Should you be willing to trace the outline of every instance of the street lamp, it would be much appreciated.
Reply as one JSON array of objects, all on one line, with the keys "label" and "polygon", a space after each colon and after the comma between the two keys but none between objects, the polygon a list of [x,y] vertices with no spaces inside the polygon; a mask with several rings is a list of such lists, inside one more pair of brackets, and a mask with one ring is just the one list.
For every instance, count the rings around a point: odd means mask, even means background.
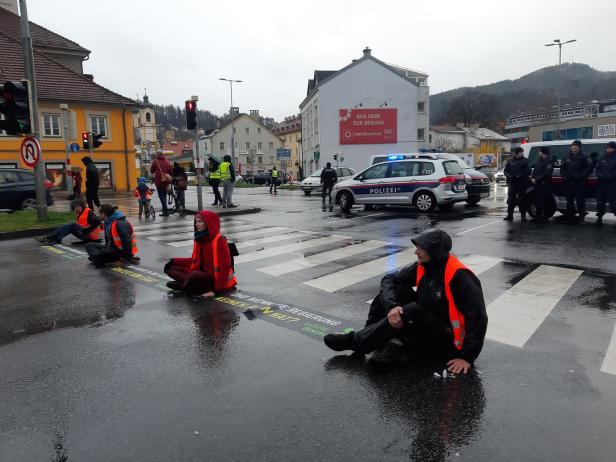
[{"label": "street lamp", "polygon": [[557,119],[557,140],[560,140],[560,126],[561,104],[562,80],[561,74],[562,54],[562,46],[569,43],[576,42],[576,39],[573,39],[563,42],[559,39],[554,39],[552,43],[544,45],[547,47],[554,46],[558,46],[559,50],[558,78],[558,100],[557,104],[558,108]]},{"label": "street lamp", "polygon": [[220,77],[219,80],[229,82],[230,86],[230,97],[231,105],[230,109],[231,123],[231,129],[232,133],[231,140],[231,146],[232,160],[235,164],[235,143],[234,122],[233,99],[233,83],[241,83],[243,80],[236,80],[224,78]]}]

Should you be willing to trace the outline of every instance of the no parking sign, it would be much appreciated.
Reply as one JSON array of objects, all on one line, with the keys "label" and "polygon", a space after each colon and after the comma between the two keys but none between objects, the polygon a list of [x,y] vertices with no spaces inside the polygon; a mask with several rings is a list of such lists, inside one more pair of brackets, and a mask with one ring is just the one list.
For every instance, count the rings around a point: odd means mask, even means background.
[{"label": "no parking sign", "polygon": [[35,137],[29,136],[24,138],[21,144],[20,153],[22,161],[30,168],[34,168],[38,163],[41,157],[41,147],[38,141]]}]

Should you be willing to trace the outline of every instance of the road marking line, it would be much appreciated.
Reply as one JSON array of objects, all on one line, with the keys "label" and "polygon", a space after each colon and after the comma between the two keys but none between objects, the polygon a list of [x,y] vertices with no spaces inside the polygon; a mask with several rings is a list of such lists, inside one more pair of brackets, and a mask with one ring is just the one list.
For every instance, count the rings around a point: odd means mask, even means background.
[{"label": "road marking line", "polygon": [[277,276],[321,265],[359,254],[385,246],[391,244],[385,241],[371,240],[357,244],[353,244],[326,252],[320,253],[306,257],[302,257],[297,259],[266,267],[257,269],[257,271],[272,275]]},{"label": "road marking line", "polygon": [[249,247],[277,242],[284,240],[294,239],[295,238],[310,237],[314,235],[318,235],[320,233],[305,231],[300,231],[279,235],[271,236],[260,238],[243,241],[236,241],[237,245],[240,250]]},{"label": "road marking line", "polygon": [[[235,242],[236,239],[244,237],[254,237],[266,234],[277,232],[287,231],[290,228],[284,227],[270,227],[261,229],[239,232],[234,234],[226,235],[229,242]],[[194,243],[194,239],[189,239],[185,240],[171,242],[164,242],[167,244],[174,247],[179,247],[190,246]],[[190,237],[189,235],[184,237]]]},{"label": "road marking line", "polygon": [[[178,227],[191,226],[195,225],[193,219],[185,218],[187,219],[170,222],[153,222],[141,224],[133,224],[133,229],[136,231],[141,230],[145,231],[157,229],[166,229]],[[221,219],[221,223],[225,223],[229,221],[229,219]],[[246,223],[245,221],[241,220],[234,220],[234,222]]]},{"label": "road marking line", "polygon": [[330,244],[351,238],[348,236],[332,235],[330,236],[324,237],[287,245],[269,248],[261,251],[255,251],[235,257],[235,263],[244,263],[280,255],[323,245]]},{"label": "road marking line", "polygon": [[485,224],[477,226],[461,232],[454,234],[454,236],[459,236],[485,227],[490,226],[494,224],[499,223],[502,221],[500,220],[495,220],[495,221]]},{"label": "road marking line", "polygon": [[613,333],[600,370],[603,372],[616,375],[616,325],[615,323]]},{"label": "road marking line", "polygon": [[305,284],[330,293],[366,280],[384,273],[389,273],[414,262],[416,258],[414,254],[415,249],[407,249],[403,251],[391,254],[385,257],[352,267],[318,278],[303,283]]},{"label": "road marking line", "polygon": [[522,348],[583,272],[579,270],[546,265],[542,265],[535,270],[491,303],[487,309],[489,319],[487,337],[493,340]]},{"label": "road marking line", "polygon": [[384,214],[382,211],[381,213],[377,213],[359,216],[345,219],[342,219],[324,222],[325,223],[333,223],[338,222],[351,220],[356,219],[365,218],[373,216],[385,215]]},{"label": "road marking line", "polygon": [[179,232],[183,231],[187,232],[194,229],[194,223],[188,223],[183,226],[176,226],[169,228],[158,228],[158,229],[139,231],[141,230],[135,230],[136,235],[140,237],[143,236],[151,236],[164,234],[167,235],[172,235]]}]

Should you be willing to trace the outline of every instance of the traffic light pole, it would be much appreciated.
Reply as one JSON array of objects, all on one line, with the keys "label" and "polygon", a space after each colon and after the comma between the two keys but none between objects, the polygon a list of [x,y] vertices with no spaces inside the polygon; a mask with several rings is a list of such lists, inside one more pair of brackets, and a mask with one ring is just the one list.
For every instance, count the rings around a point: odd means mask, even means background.
[{"label": "traffic light pole", "polygon": [[[40,139],[40,130],[38,106],[37,91],[32,44],[32,39],[30,33],[27,9],[26,0],[19,0],[19,5],[21,20],[21,29],[24,60],[25,77],[30,83],[30,96],[31,102],[30,106],[32,119],[32,134],[37,140]],[[47,208],[45,188],[45,175],[44,162],[41,154],[39,160],[34,169],[35,179],[37,220],[40,222],[47,220]]]},{"label": "traffic light pole", "polygon": [[69,129],[68,112],[68,104],[61,104],[60,108],[62,112],[63,118],[64,140],[66,152],[66,168],[67,174],[66,178],[67,190],[68,195],[70,196],[74,194],[72,171],[70,156],[69,138],[68,127]]},{"label": "traffic light pole", "polygon": [[[202,182],[202,176],[204,172],[204,165],[205,161],[200,159],[199,146],[198,125],[194,129],[195,135],[194,147],[195,151],[194,156],[195,156],[197,175],[197,201],[198,211],[203,211]],[[195,102],[199,101],[197,96],[192,96],[191,101]],[[196,120],[198,123],[198,118]]]}]

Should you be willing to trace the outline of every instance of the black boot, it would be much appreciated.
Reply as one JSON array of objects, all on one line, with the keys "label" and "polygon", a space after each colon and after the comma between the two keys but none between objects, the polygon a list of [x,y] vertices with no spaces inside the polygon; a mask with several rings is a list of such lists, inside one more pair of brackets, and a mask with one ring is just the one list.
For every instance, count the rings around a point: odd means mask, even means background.
[{"label": "black boot", "polygon": [[370,357],[370,363],[387,365],[404,363],[409,361],[410,359],[405,350],[401,341],[397,339],[391,339],[385,347],[378,350]]},{"label": "black boot", "polygon": [[505,221],[513,221],[513,216],[511,215],[508,215],[502,219]]},{"label": "black boot", "polygon": [[165,285],[169,288],[175,291],[181,291],[182,289],[182,284],[176,281],[170,281]]},{"label": "black boot", "polygon": [[346,334],[337,333],[335,334],[326,334],[323,338],[324,342],[326,346],[335,351],[355,350],[357,348],[357,344],[354,338],[354,332],[350,332]]},{"label": "black boot", "polygon": [[526,223],[527,221],[526,215],[525,213],[521,215],[521,220],[519,220],[523,223]]},{"label": "black boot", "polygon": [[603,225],[602,219],[602,215],[599,215],[597,218],[596,222],[594,223],[594,227],[595,226],[599,227]]}]

